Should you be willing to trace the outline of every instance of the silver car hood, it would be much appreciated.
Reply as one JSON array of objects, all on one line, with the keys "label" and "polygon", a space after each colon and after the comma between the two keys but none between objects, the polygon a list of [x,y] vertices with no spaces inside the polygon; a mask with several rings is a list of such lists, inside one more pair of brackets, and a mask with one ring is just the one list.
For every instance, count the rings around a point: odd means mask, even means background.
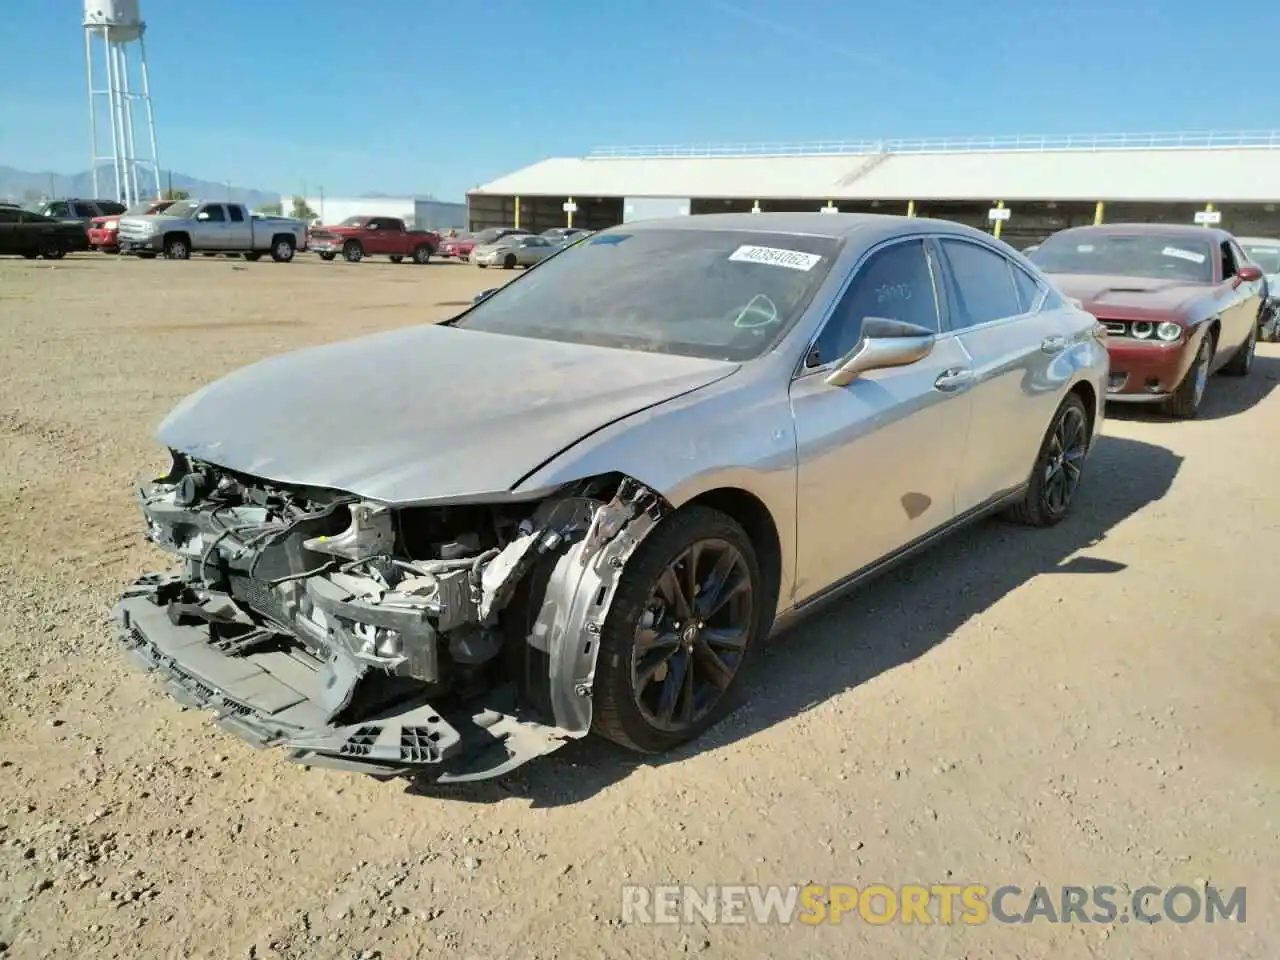
[{"label": "silver car hood", "polygon": [[428,325],[402,329],[285,354],[244,367],[202,388],[181,402],[160,425],[156,437],[167,446],[223,467],[279,483],[329,488],[392,504],[445,502],[505,493],[537,467],[587,435],[619,419],[732,375],[739,363],[555,342]]}]

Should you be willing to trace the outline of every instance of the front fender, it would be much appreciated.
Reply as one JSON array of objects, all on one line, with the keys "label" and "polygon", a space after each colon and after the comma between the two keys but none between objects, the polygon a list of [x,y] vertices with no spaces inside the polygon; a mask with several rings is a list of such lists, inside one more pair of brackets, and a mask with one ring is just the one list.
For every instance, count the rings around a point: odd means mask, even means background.
[{"label": "front fender", "polygon": [[790,604],[794,581],[796,542],[797,450],[786,382],[770,384],[765,378],[739,374],[624,418],[576,443],[523,479],[512,492],[519,494],[552,489],[585,477],[617,473],[632,477],[677,508],[712,490],[731,489],[745,492],[761,502],[770,515],[777,530],[780,549],[779,611]]}]

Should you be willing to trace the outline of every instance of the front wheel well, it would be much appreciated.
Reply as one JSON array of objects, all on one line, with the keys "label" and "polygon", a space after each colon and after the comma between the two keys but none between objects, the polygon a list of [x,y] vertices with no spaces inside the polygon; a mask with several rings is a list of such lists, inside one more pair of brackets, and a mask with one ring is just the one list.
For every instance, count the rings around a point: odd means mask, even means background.
[{"label": "front wheel well", "polygon": [[1097,394],[1092,384],[1087,381],[1080,381],[1073,386],[1069,392],[1079,396],[1085,407],[1090,436],[1092,436],[1098,409],[1098,401]]},{"label": "front wheel well", "polygon": [[771,617],[776,608],[781,588],[782,550],[777,527],[770,512],[763,502],[753,494],[739,488],[717,488],[698,495],[688,503],[703,505],[727,515],[743,527],[756,550],[761,573],[765,580],[766,609]]}]

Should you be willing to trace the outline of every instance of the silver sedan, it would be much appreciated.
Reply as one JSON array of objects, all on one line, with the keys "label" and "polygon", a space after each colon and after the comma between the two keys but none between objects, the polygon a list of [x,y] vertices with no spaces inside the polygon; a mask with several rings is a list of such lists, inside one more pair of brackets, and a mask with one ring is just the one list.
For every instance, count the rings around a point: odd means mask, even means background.
[{"label": "silver sedan", "polygon": [[561,245],[540,236],[522,235],[508,235],[491,244],[475,247],[471,254],[471,261],[481,268],[492,266],[500,266],[506,269],[512,269],[518,266],[531,267],[561,249]]},{"label": "silver sedan", "polygon": [[639,752],[663,751],[695,737],[731,710],[767,635],[957,528],[995,512],[1043,528],[1067,518],[1103,421],[1108,365],[1104,331],[1017,251],[980,231],[949,222],[883,216],[780,214],[698,216],[629,224],[602,231],[481,299],[445,325],[412,326],[271,358],[217,380],[180,404],[158,430],[173,460],[168,474],[139,491],[147,536],[175,556],[175,569],[139,579],[117,606],[118,634],[133,658],[158,674],[183,701],[215,710],[228,730],[252,742],[285,747],[292,760],[384,775],[427,770],[448,781],[493,778],[591,731]]}]

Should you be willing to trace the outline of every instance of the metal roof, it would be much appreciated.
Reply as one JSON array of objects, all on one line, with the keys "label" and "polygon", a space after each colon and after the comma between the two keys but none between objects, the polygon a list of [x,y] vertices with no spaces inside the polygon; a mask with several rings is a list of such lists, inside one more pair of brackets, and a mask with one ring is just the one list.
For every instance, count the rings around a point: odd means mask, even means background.
[{"label": "metal roof", "polygon": [[484,185],[473,194],[574,197],[668,197],[766,199],[1023,201],[1029,200],[1092,201],[1280,202],[1280,133],[1115,135],[1108,137],[1018,138],[954,141],[882,141],[808,146],[814,153],[788,153],[786,145],[759,145],[753,154],[746,148],[609,148],[584,158],[551,158]]}]

